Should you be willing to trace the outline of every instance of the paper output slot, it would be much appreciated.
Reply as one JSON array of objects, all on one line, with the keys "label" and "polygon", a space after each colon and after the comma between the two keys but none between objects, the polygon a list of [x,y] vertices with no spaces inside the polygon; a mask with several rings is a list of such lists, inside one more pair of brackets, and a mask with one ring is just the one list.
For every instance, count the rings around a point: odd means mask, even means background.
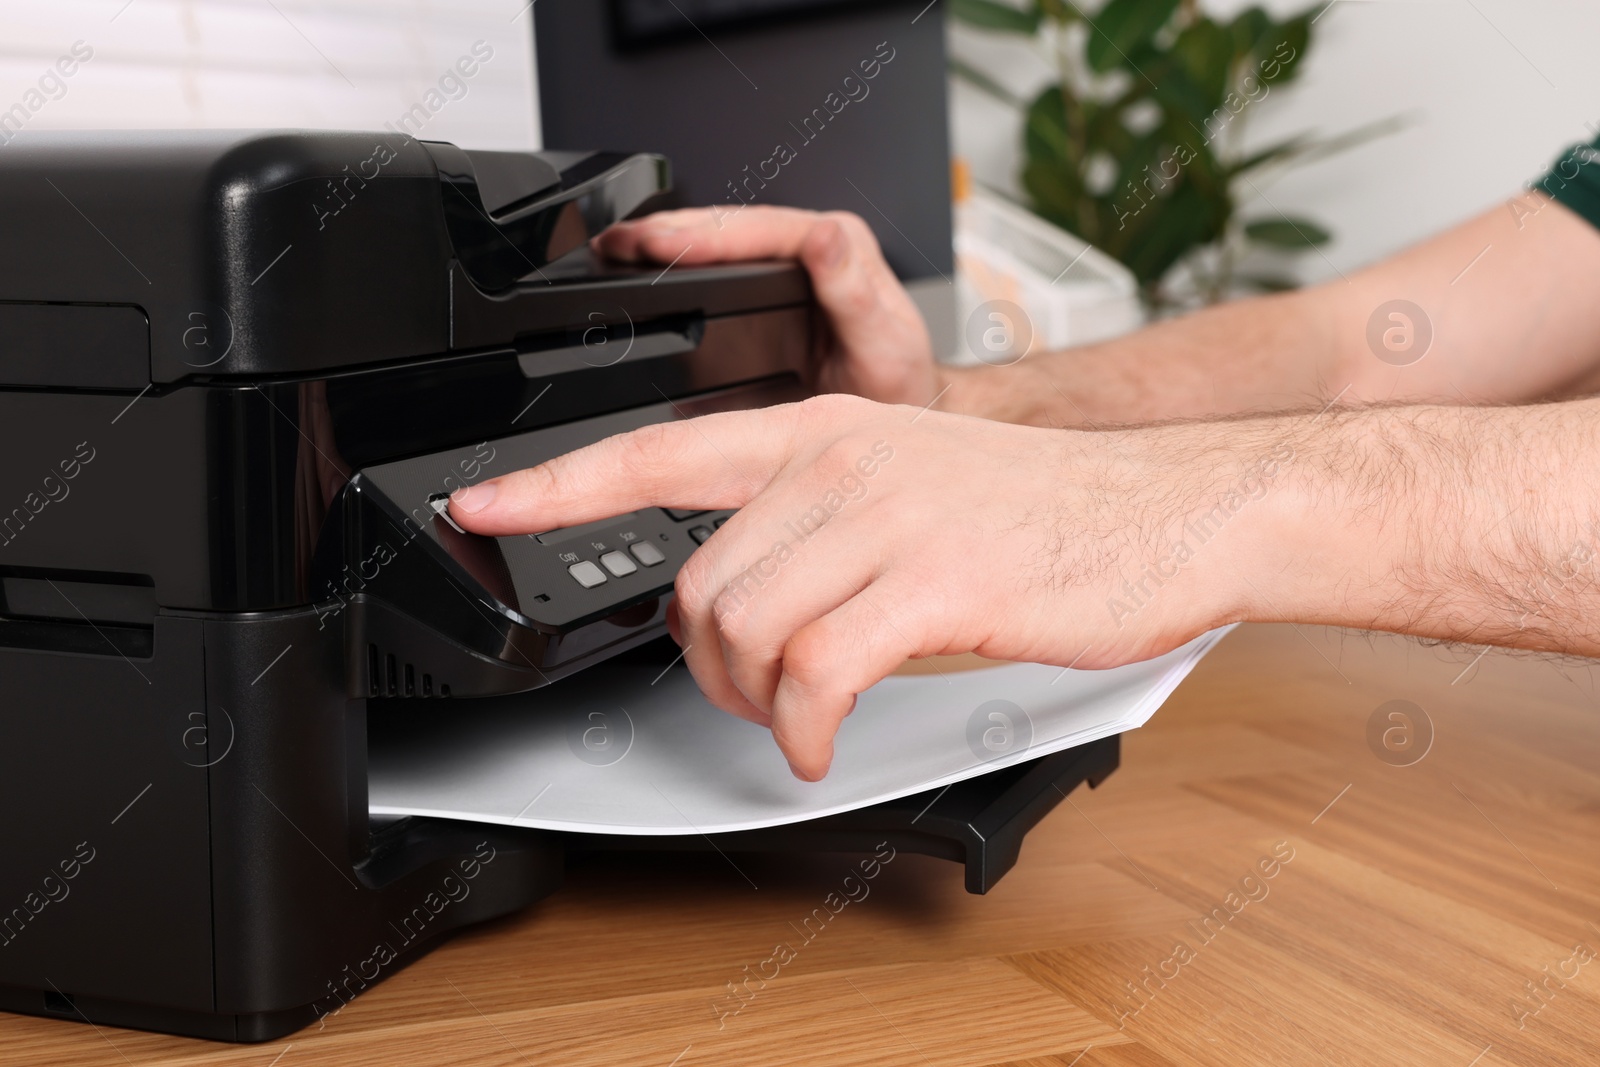
[{"label": "paper output slot", "polygon": [[155,617],[158,608],[152,581],[146,576],[75,572],[55,573],[21,569],[0,574],[0,647],[144,659],[153,657]]},{"label": "paper output slot", "polygon": [[518,365],[527,378],[542,378],[588,369],[604,369],[627,361],[633,363],[691,353],[699,347],[704,336],[704,323],[695,323],[681,331],[673,329],[637,333],[630,324],[595,325],[584,331],[576,345],[519,353]]},{"label": "paper output slot", "polygon": [[86,621],[132,625],[152,625],[157,609],[155,593],[152,585],[127,584],[58,578],[8,576],[0,579],[3,597],[0,601],[0,612],[6,615],[80,622]]}]

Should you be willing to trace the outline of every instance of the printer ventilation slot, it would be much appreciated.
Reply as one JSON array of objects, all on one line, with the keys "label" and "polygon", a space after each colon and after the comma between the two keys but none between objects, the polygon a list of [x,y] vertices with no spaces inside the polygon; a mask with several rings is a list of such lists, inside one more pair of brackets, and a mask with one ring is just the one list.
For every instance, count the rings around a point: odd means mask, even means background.
[{"label": "printer ventilation slot", "polygon": [[384,652],[375,644],[368,644],[368,696],[373,697],[450,697],[449,684],[436,684],[430,673],[418,671],[412,663],[400,661],[394,654]]}]

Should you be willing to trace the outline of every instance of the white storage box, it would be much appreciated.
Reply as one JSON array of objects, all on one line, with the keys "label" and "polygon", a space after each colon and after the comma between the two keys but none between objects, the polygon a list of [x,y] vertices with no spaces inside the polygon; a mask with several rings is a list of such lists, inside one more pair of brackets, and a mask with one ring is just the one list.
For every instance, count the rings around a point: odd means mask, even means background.
[{"label": "white storage box", "polygon": [[1047,351],[1108,339],[1134,330],[1146,322],[1136,280],[1124,266],[1084,241],[1023,209],[975,188],[956,206],[957,309],[961,335],[953,363],[1003,365],[1016,362],[1030,352]]}]

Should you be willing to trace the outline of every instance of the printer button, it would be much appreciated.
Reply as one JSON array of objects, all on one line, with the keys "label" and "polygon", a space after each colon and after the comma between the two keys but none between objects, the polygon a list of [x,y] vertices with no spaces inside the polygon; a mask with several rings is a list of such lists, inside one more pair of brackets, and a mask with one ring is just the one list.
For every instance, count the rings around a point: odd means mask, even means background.
[{"label": "printer button", "polygon": [[653,567],[665,562],[666,557],[654,543],[640,541],[630,545],[630,550],[633,556],[642,564],[647,567]]},{"label": "printer button", "polygon": [[605,583],[607,579],[598,566],[591,561],[584,561],[573,565],[568,568],[571,575],[583,588],[588,589],[594,588]]},{"label": "printer button", "polygon": [[696,526],[689,529],[689,534],[696,544],[702,544],[711,537],[713,532],[711,528],[706,526]]},{"label": "printer button", "polygon": [[684,521],[699,515],[705,514],[705,510],[683,510],[679,509],[663,508],[670,518],[676,521]]},{"label": "printer button", "polygon": [[620,578],[634,573],[639,569],[630,557],[621,551],[612,551],[600,556],[600,562],[612,576]]}]

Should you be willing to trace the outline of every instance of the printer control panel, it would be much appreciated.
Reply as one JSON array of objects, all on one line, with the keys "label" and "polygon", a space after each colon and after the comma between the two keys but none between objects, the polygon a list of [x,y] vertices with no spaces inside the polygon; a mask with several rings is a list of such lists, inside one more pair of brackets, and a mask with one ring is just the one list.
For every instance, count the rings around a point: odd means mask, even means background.
[{"label": "printer control panel", "polygon": [[[563,633],[618,614],[635,605],[670,593],[681,565],[733,515],[731,510],[707,511],[654,507],[581,525],[525,535],[490,537],[469,533],[450,517],[448,491],[428,492],[435,456],[365,470],[353,483],[353,491],[378,505],[364,523],[364,546],[356,551],[357,556],[382,560],[416,552],[457,575],[468,595],[544,632]],[[463,461],[486,477],[533,465],[521,457],[505,464],[503,455],[524,442],[500,440],[469,450]],[[368,572],[382,568],[369,563]]]},{"label": "printer control panel", "polygon": [[[658,532],[655,539],[639,532],[638,512],[629,515],[565,530],[529,536],[542,545],[563,546],[559,557],[572,579],[583,589],[596,589],[612,581],[631,577],[646,569],[660,567],[668,562],[668,556],[659,542],[671,542],[672,533]],[[668,509],[660,509],[696,545],[703,544],[732,514]],[[661,575],[644,573],[641,581],[659,585]],[[677,568],[673,567],[666,572],[675,576]]]},{"label": "printer control panel", "polygon": [[[514,602],[508,604],[523,615],[555,630],[566,630],[671,592],[678,572],[690,555],[733,515],[731,511],[695,511],[667,508],[649,508],[622,516],[544,533],[493,539],[507,563]],[[454,530],[440,539],[448,552],[455,546]]]},{"label": "printer control panel", "polygon": [[[700,511],[664,505],[562,529],[494,537],[466,533],[449,515],[449,495],[467,485],[542,463],[592,442],[654,423],[796,400],[805,394],[795,378],[784,377],[562,424],[432,454],[365,467],[352,478],[345,492],[342,519],[338,556],[319,550],[322,567],[313,580],[318,599],[359,604],[345,624],[375,662],[368,675],[390,678],[399,670],[404,693],[411,664],[422,690],[448,676],[452,692],[466,696],[468,676],[475,677],[474,694],[527,683],[526,674],[544,680],[664,631],[666,604],[682,565],[735,514],[729,509]],[[445,645],[478,664],[497,662],[516,677],[493,677],[459,665],[433,667]],[[368,684],[368,692],[392,691],[393,686]]]}]

